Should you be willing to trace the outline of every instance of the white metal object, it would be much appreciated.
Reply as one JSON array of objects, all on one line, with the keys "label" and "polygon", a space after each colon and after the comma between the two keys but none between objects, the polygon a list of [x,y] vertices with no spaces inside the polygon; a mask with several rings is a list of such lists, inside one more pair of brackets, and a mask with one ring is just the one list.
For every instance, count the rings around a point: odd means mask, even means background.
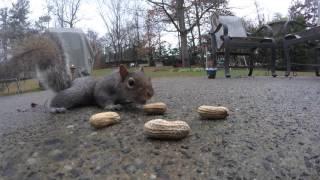
[{"label": "white metal object", "polygon": [[76,74],[80,73],[91,74],[93,66],[94,60],[94,56],[89,42],[86,36],[82,30],[81,29],[69,28],[51,28],[47,30],[48,34],[55,36],[61,44],[65,58],[67,67],[67,69],[74,68]]},{"label": "white metal object", "polygon": [[318,0],[318,20],[317,25],[320,26],[320,0]]}]

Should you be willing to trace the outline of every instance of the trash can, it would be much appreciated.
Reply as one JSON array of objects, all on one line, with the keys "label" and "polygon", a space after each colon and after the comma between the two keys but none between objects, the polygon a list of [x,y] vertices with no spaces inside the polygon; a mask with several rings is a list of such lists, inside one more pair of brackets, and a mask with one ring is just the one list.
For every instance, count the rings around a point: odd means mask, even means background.
[{"label": "trash can", "polygon": [[209,79],[215,79],[217,70],[217,68],[206,68],[207,75]]}]

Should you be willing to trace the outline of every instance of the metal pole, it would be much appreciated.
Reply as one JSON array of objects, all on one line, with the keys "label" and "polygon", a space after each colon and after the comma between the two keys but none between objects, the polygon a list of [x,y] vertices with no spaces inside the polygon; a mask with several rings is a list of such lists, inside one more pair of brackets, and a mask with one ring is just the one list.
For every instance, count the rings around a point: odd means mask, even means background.
[{"label": "metal pole", "polygon": [[205,49],[206,61],[206,71],[208,67],[208,57],[207,50],[208,52],[207,48],[207,45],[205,45]]},{"label": "metal pole", "polygon": [[320,26],[320,0],[318,0],[318,18],[317,25]]}]

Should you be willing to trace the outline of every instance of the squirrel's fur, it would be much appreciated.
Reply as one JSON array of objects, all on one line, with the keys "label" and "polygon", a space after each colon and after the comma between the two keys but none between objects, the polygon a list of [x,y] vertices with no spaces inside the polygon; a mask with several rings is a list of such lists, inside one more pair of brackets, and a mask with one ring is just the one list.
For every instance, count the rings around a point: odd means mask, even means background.
[{"label": "squirrel's fur", "polygon": [[97,105],[102,108],[107,108],[116,104],[125,104],[132,103],[143,104],[153,96],[153,90],[150,78],[147,78],[142,69],[136,72],[130,72],[122,65],[120,65],[119,70],[109,75],[99,78],[87,76],[88,77],[79,77],[72,81],[70,70],[66,64],[65,58],[63,55],[63,50],[57,39],[48,35],[46,36],[37,36],[26,39],[16,46],[15,53],[12,59],[22,60],[31,64],[35,65],[37,73],[37,77],[46,87],[51,89],[57,93],[51,101],[50,106],[53,110],[53,112],[58,112],[78,106],[89,105]]},{"label": "squirrel's fur", "polygon": [[75,79],[72,83],[71,87],[61,91],[57,93],[55,97],[51,100],[51,108],[63,108],[67,109],[80,106],[89,105],[97,105],[102,108],[107,108],[111,107],[116,104],[123,105],[132,103],[141,104],[145,104],[147,100],[153,96],[153,90],[150,78],[147,78],[144,73],[143,70],[135,72],[128,72],[126,68],[122,64],[119,68],[119,71],[114,72],[110,75],[99,78],[91,77],[84,77]]},{"label": "squirrel's fur", "polygon": [[63,50],[59,41],[58,38],[51,34],[47,34],[41,35],[35,35],[27,37],[15,44],[13,51],[13,56],[12,61],[17,61],[17,64],[25,64],[24,70],[31,71],[36,71],[36,75],[39,80],[45,87],[57,92],[71,86],[71,80],[72,82],[70,69],[68,69],[66,63]]}]

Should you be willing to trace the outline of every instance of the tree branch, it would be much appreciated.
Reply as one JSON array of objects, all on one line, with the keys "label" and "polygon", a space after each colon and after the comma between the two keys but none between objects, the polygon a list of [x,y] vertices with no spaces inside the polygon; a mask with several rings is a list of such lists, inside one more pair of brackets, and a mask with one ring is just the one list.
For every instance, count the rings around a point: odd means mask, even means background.
[{"label": "tree branch", "polygon": [[164,6],[164,5],[169,7],[170,8],[175,8],[173,6],[169,4],[162,1],[163,2],[157,2],[150,0],[146,0],[149,2],[155,5],[160,6]]},{"label": "tree branch", "polygon": [[212,5],[210,6],[200,14],[199,18],[197,18],[197,20],[187,29],[185,30],[188,32],[192,30],[199,22],[202,18],[209,10],[213,9],[215,5]]},{"label": "tree branch", "polygon": [[174,26],[177,30],[178,31],[180,32],[181,31],[179,27],[176,23],[174,19],[170,14],[165,7],[166,4],[167,6],[171,7],[173,6],[168,5],[162,1],[161,3],[152,1],[150,0],[147,1],[150,2],[160,7],[165,13],[173,24]]}]

